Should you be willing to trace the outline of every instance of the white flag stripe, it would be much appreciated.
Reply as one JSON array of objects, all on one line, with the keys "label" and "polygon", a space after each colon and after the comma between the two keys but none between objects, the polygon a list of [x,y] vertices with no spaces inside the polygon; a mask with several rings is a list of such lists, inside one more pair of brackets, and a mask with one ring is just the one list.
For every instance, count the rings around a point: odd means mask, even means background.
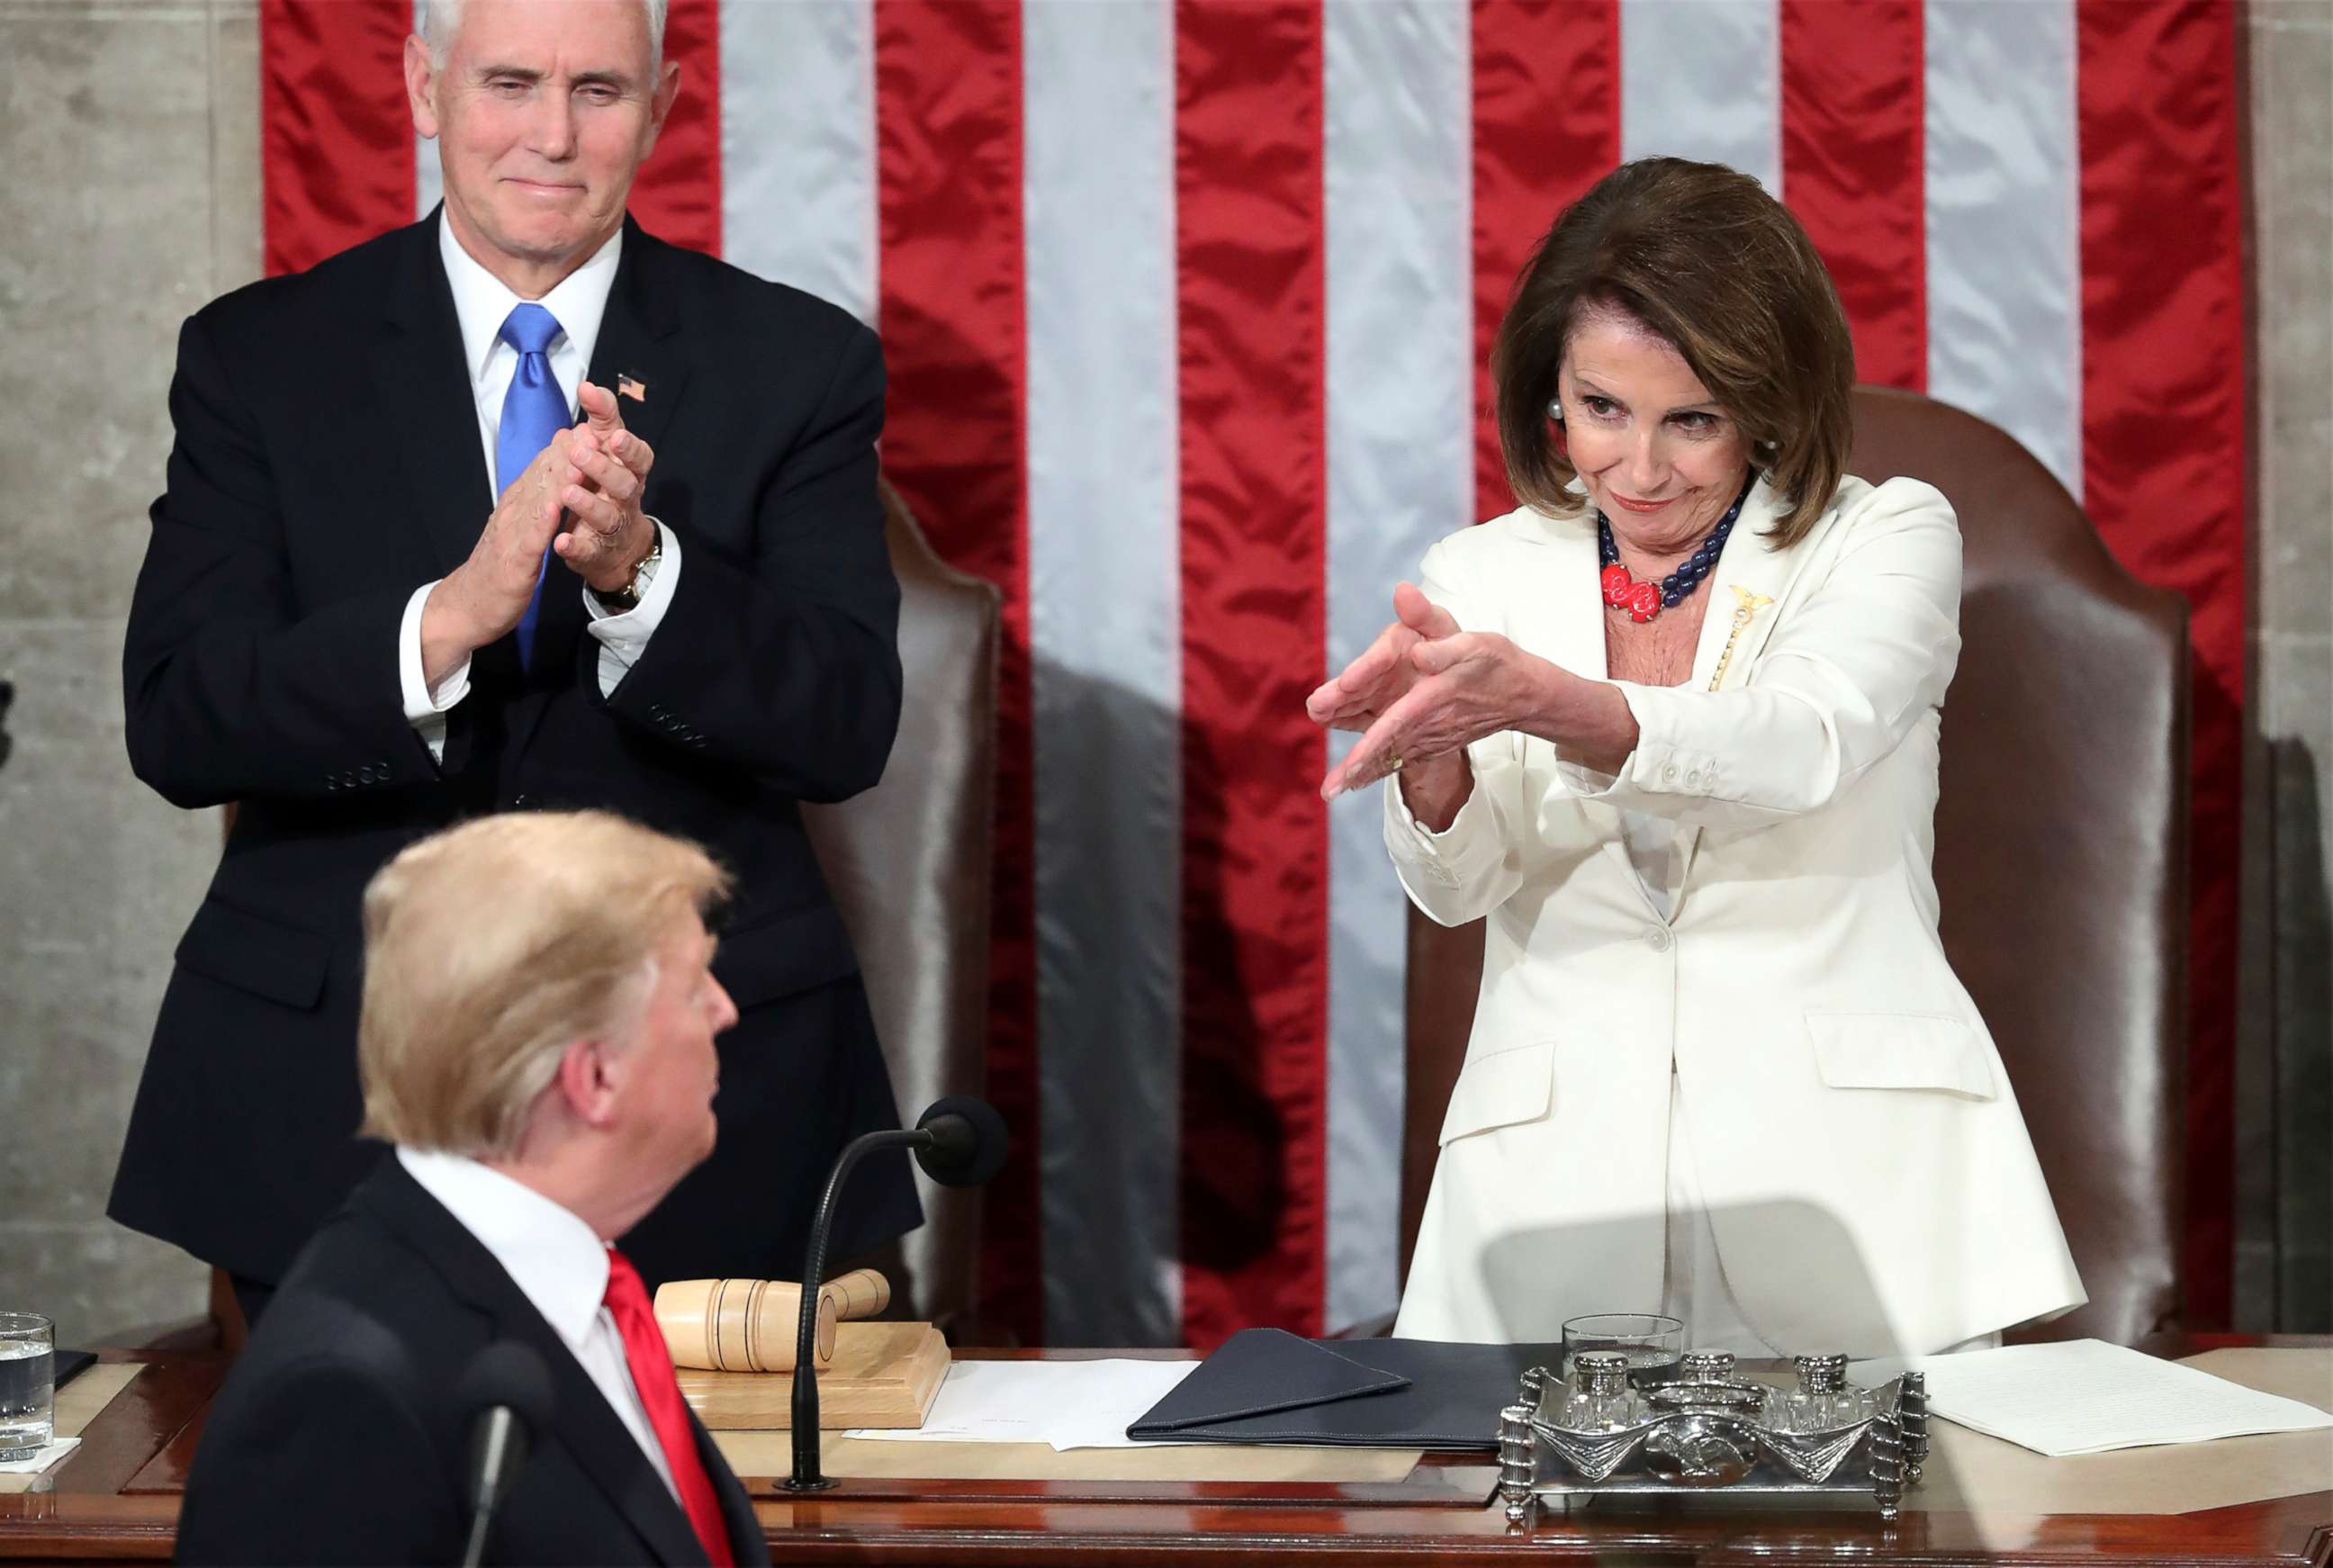
[{"label": "white flag stripe", "polygon": [[1665,155],[1723,163],[1757,178],[1770,192],[1782,195],[1780,114],[1780,34],[1776,0],[1619,0],[1622,104],[1621,149],[1623,159]]},{"label": "white flag stripe", "polygon": [[1180,537],[1172,10],[1163,0],[1123,0],[1112,5],[1031,4],[1022,14],[1029,586],[1032,685],[1042,1243],[1046,1269],[1046,1342],[1065,1345],[1179,1342],[1180,1001]]},{"label": "white flag stripe", "polygon": [[2075,21],[2072,0],[2033,0],[2012,5],[1981,0],[1929,0],[1925,11],[1928,394],[2001,424],[2079,496],[2082,489],[2080,255]]},{"label": "white flag stripe", "polygon": [[[1326,352],[1328,495],[1326,669],[1333,672],[1365,649],[1391,617],[1392,585],[1416,577],[1418,560],[1431,542],[1473,520],[1469,27],[1464,0],[1331,0],[1325,11]],[[1404,1069],[1405,899],[1382,847],[1379,795],[1374,790],[1334,803],[1330,816],[1330,917],[1327,1324],[1333,1329],[1390,1311],[1395,1306]],[[1330,736],[1323,767],[1357,738],[1341,731]]]},{"label": "white flag stripe", "polygon": [[879,273],[873,93],[873,14],[870,0],[726,0],[719,16],[722,231],[724,258],[755,274],[804,289],[876,322]]}]

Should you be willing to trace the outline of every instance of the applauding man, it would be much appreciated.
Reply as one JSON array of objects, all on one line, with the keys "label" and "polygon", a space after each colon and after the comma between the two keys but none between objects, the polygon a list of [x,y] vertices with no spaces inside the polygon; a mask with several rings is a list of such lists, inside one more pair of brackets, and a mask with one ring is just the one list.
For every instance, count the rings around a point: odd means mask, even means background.
[{"label": "applauding man", "polygon": [[[139,775],[178,805],[237,804],[222,865],[178,949],[110,1205],[112,1216],[227,1269],[253,1316],[302,1242],[379,1156],[360,1140],[355,1048],[361,887],[402,846],[461,818],[494,811],[604,807],[707,845],[736,880],[720,973],[741,1014],[723,1044],[720,1149],[626,1240],[644,1276],[794,1274],[819,1182],[842,1143],[898,1116],[848,941],[799,820],[797,801],[847,798],[880,777],[899,714],[897,601],[876,486],[883,371],[875,337],[838,308],[652,238],[626,217],[626,197],[680,89],[679,67],[660,58],[664,0],[431,0],[405,65],[416,129],[440,142],[445,204],[427,220],[212,303],[186,323],[170,402],[178,436],[130,615],[124,667],[129,749]],[[861,1174],[836,1255],[871,1248],[917,1222],[913,1187],[897,1164]]]}]

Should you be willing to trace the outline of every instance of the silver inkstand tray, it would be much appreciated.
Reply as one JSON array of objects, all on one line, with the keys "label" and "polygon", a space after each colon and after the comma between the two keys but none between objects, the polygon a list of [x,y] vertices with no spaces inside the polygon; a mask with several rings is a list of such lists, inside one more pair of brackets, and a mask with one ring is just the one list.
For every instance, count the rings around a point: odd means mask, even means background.
[{"label": "silver inkstand tray", "polygon": [[1926,1404],[1923,1374],[1908,1371],[1874,1389],[1848,1382],[1843,1355],[1796,1356],[1797,1387],[1782,1388],[1738,1376],[1728,1352],[1686,1352],[1673,1381],[1637,1384],[1621,1352],[1580,1352],[1566,1380],[1540,1367],[1523,1372],[1518,1400],[1499,1414],[1499,1496],[1511,1525],[1527,1523],[1538,1499],[1721,1492],[1734,1496],[1867,1496],[1886,1521],[1897,1517],[1906,1491],[1918,1483],[1928,1451]]}]

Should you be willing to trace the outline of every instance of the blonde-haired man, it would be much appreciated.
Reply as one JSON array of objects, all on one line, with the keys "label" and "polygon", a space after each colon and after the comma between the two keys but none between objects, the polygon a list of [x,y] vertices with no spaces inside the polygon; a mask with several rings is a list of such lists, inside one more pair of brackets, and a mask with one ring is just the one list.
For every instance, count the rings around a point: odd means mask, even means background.
[{"label": "blonde-haired man", "polygon": [[461,1555],[470,1504],[461,1489],[472,1412],[458,1391],[461,1371],[488,1344],[509,1340],[534,1350],[551,1371],[552,1416],[496,1513],[489,1561],[758,1563],[767,1557],[747,1496],[682,1400],[638,1273],[611,1245],[714,1149],[715,1039],[737,1012],[709,967],[715,945],[703,917],[727,891],[727,877],[702,849],[600,812],[489,816],[416,842],[378,872],[363,896],[366,963],[358,1051],[367,1130],[395,1148],[302,1250],[219,1397],[189,1478],[178,1543],[180,1562],[450,1562]]}]

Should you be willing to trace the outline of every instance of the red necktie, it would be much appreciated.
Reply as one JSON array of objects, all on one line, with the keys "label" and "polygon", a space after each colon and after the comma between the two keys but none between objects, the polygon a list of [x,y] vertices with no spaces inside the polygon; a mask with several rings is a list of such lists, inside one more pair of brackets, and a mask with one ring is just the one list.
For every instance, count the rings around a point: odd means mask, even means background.
[{"label": "red necktie", "polygon": [[639,1274],[623,1255],[612,1246],[608,1249],[609,1276],[604,1301],[621,1336],[634,1386],[666,1457],[677,1493],[694,1530],[715,1568],[733,1568],[734,1556],[715,1489],[696,1447],[684,1398],[678,1386],[672,1361]]}]

